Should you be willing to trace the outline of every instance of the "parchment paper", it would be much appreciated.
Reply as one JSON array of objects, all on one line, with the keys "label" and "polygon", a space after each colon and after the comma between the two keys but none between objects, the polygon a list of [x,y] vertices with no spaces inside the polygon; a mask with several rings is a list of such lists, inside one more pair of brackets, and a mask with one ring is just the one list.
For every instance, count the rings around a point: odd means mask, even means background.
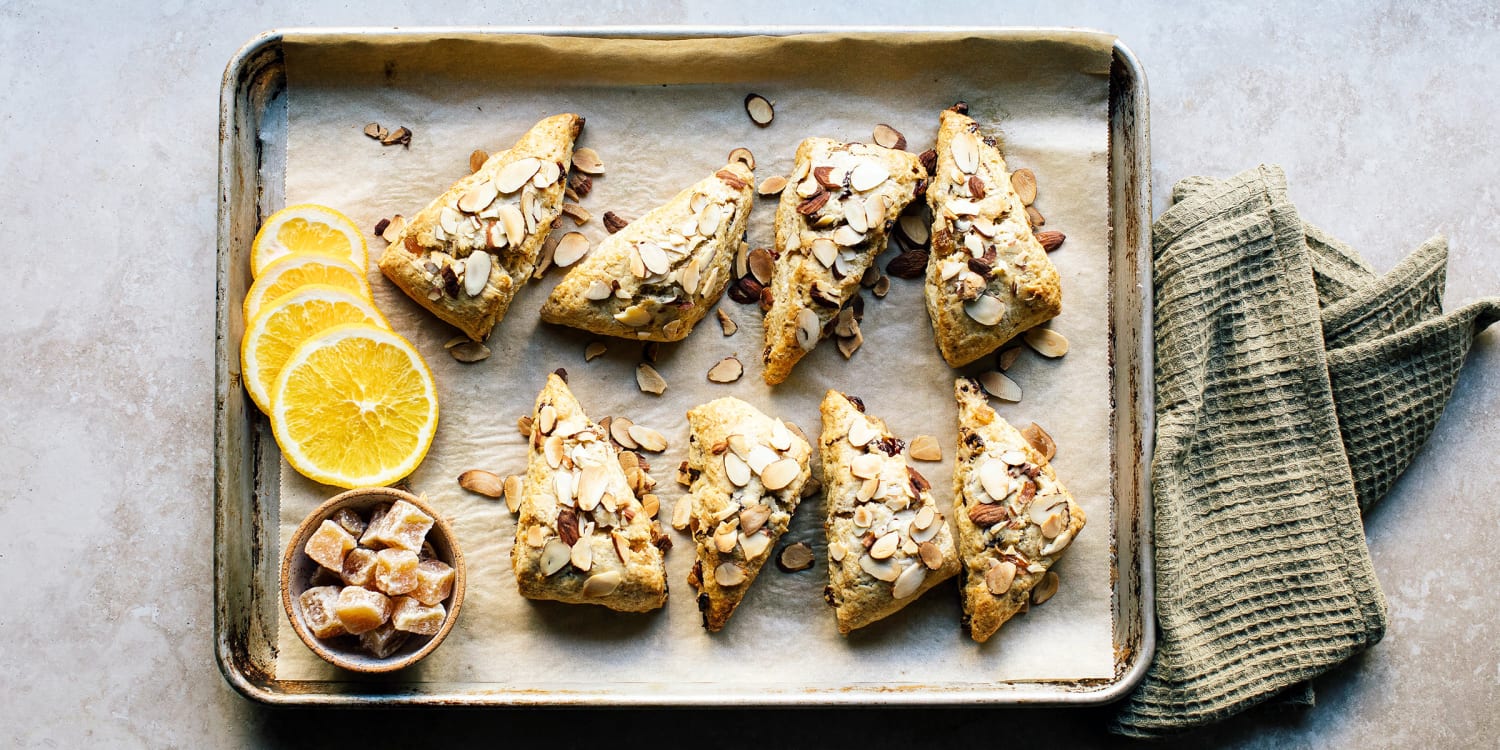
[{"label": "parchment paper", "polygon": [[[988,133],[1002,133],[1010,168],[1031,167],[1040,181],[1038,208],[1069,239],[1052,257],[1063,279],[1064,313],[1051,324],[1071,341],[1071,352],[1055,361],[1025,351],[1009,374],[1026,389],[1021,403],[995,405],[1017,427],[1038,420],[1059,443],[1055,469],[1089,514],[1089,524],[1057,567],[1062,588],[1051,601],[1008,623],[988,644],[977,645],[960,632],[957,588],[947,582],[886,621],[842,638],[821,595],[827,572],[820,497],[803,502],[783,543],[808,541],[819,559],[813,570],[789,575],[769,565],[723,632],[705,633],[686,575],[694,559],[690,537],[669,529],[676,545],[667,557],[671,596],[665,609],[646,615],[617,614],[597,607],[528,602],[519,596],[508,562],[515,524],[502,502],[463,492],[455,478],[468,468],[524,474],[527,450],[514,422],[529,410],[547,372],[562,366],[591,418],[624,414],[667,435],[668,452],[650,457],[665,520],[684,491],[673,478],[687,451],[687,408],[729,394],[797,423],[816,443],[819,401],[828,387],[856,394],[902,438],[934,434],[943,446],[943,463],[919,463],[945,513],[951,508],[956,409],[951,395],[955,374],[937,355],[919,281],[895,279],[883,301],[867,292],[863,348],[846,362],[829,339],[802,361],[788,382],[772,390],[760,380],[761,314],[755,306],[721,300],[740,330],[726,339],[711,314],[684,343],[662,346],[658,366],[670,387],[661,397],[640,394],[632,378],[642,345],[611,339],[607,356],[585,364],[582,351],[595,336],[539,323],[536,311],[561,272],[524,288],[488,343],[495,354],[477,365],[458,364],[441,347],[456,332],[419,308],[380,275],[374,263],[385,242],[371,235],[370,279],[377,302],[397,330],[414,342],[434,369],[442,417],[432,450],[409,483],[449,516],[468,559],[468,589],[460,620],[444,645],[399,679],[418,682],[478,682],[511,689],[650,691],[685,685],[711,690],[827,690],[852,685],[975,687],[1001,680],[1112,678],[1109,448],[1107,107],[1111,36],[1081,32],[996,38],[962,35],[833,35],[661,41],[458,36],[424,44],[350,36],[348,44],[286,44],[289,115],[286,200],[336,206],[366,230],[393,213],[411,216],[465,173],[472,149],[502,150],[544,115],[574,110],[588,119],[579,143],[599,151],[608,168],[583,203],[597,218],[580,229],[597,243],[606,209],[634,218],[720,167],[731,148],[746,146],[757,156],[757,179],[790,172],[796,143],[809,135],[868,141],[875,123],[887,122],[904,133],[913,153],[932,146],[940,110],[962,98]],[[301,645],[282,615],[276,677],[288,680],[347,679]],[[311,483],[282,465],[281,543],[303,516],[337,490]],[[360,132],[371,121],[414,131],[411,148],[383,147]],[[770,246],[775,199],[759,199],[751,217],[751,246]],[[759,129],[743,113],[742,98],[753,90],[776,102],[775,122]],[[746,364],[745,378],[730,386],[706,381],[708,367],[730,353]],[[988,357],[966,372],[995,367]]]}]

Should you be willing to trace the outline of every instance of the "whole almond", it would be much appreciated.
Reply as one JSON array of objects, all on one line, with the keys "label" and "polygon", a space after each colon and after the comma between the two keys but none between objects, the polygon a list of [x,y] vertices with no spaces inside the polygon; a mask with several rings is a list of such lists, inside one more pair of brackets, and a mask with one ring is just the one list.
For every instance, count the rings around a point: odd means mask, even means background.
[{"label": "whole almond", "polygon": [[612,211],[606,211],[602,217],[602,221],[606,229],[610,234],[614,234],[627,226],[630,222]]},{"label": "whole almond", "polygon": [[967,516],[977,527],[986,528],[1005,521],[1009,519],[1009,513],[1005,506],[998,504],[975,504],[968,509]]},{"label": "whole almond", "polygon": [[904,135],[889,125],[882,122],[873,129],[873,139],[876,144],[888,149],[905,150],[907,143]]},{"label": "whole almond", "polygon": [[1065,241],[1065,236],[1061,231],[1050,231],[1036,232],[1035,237],[1042,246],[1045,251],[1050,252],[1055,250]]},{"label": "whole almond", "polygon": [[917,250],[900,253],[887,264],[886,270],[889,275],[899,278],[908,279],[921,278],[926,272],[929,256],[928,252]]}]

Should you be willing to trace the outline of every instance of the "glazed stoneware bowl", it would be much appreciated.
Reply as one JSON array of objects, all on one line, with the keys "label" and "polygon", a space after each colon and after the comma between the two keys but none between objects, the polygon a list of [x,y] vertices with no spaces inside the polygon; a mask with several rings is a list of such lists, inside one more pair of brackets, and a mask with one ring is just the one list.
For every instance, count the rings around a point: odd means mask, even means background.
[{"label": "glazed stoneware bowl", "polygon": [[[464,597],[466,577],[463,555],[448,523],[427,501],[400,490],[382,487],[353,489],[331,498],[307,516],[293,533],[282,559],[280,585],[284,609],[298,637],[319,657],[338,667],[356,672],[375,673],[395,671],[416,663],[435,650],[450,632],[459,614]],[[415,506],[435,520],[425,539],[433,548],[436,558],[454,568],[453,591],[444,603],[447,614],[438,632],[430,636],[410,635],[402,646],[389,656],[380,658],[364,650],[353,635],[318,640],[307,628],[301,614],[300,598],[319,566],[303,551],[308,539],[326,519],[331,519],[340,509],[351,509],[367,519],[377,506],[391,504],[401,499]]]}]

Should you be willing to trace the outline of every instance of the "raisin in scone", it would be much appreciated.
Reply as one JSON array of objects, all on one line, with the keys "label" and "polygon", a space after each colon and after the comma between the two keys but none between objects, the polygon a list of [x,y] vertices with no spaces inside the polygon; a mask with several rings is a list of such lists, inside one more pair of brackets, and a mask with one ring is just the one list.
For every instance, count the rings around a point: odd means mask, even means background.
[{"label": "raisin in scone", "polygon": [[864,414],[862,402],[830,389],[821,403],[823,429],[820,441],[826,509],[825,529],[828,541],[830,582],[824,596],[835,610],[839,631],[845,634],[891,615],[919,597],[924,592],[959,572],[960,563],[949,526],[935,504],[927,480],[904,460],[902,442],[895,438],[880,419]]},{"label": "raisin in scone", "polygon": [[963,377],[956,381],[955,390],[959,408],[959,428],[954,483],[959,552],[963,560],[961,587],[965,625],[975,641],[984,642],[1025,605],[1030,594],[1086,523],[1085,513],[1059,481],[1047,460],[1014,428],[990,407],[979,382]]},{"label": "raisin in scone", "polygon": [[816,346],[833,324],[840,309],[857,295],[862,274],[886,247],[888,228],[915,196],[915,190],[927,174],[915,154],[862,143],[844,143],[824,138],[807,138],[798,146],[792,178],[782,193],[775,220],[775,247],[779,257],[771,282],[771,306],[765,317],[764,380],[773,385],[784,382],[797,362]]},{"label": "raisin in scone", "polygon": [[742,163],[732,162],[607,238],[572,269],[555,288],[540,311],[543,320],[601,334],[639,340],[670,342],[684,339],[721,296],[731,277],[730,267],[744,235],[753,199],[754,174]]},{"label": "raisin in scone", "polygon": [[1060,276],[1031,231],[1023,202],[1013,188],[1007,167],[996,140],[983,136],[963,104],[942,112],[937,142],[935,171],[926,194],[933,216],[925,289],[927,307],[938,348],[949,366],[960,367],[995,350],[1021,332],[1057,316],[1061,310]]},{"label": "raisin in scone", "polygon": [[689,584],[699,591],[698,602],[704,625],[710,632],[722,629],[767,561],[800,502],[802,488],[810,477],[810,445],[779,420],[769,417],[743,401],[728,396],[694,408],[687,413],[691,434],[688,468],[693,479],[689,493],[677,501],[691,503],[690,525],[699,557],[689,576]]},{"label": "raisin in scone", "polygon": [[542,246],[561,210],[575,140],[583,125],[583,117],[563,113],[540,121],[509,149],[490,156],[479,170],[461,179],[409,221],[398,237],[383,252],[379,262],[381,272],[423,307],[475,340],[485,339],[504,316],[518,289],[531,278]]},{"label": "raisin in scone", "polygon": [[632,492],[605,431],[587,417],[564,381],[553,373],[535,403],[524,492],[517,513],[517,537],[512,548],[512,564],[521,594],[530,599],[596,604],[620,611],[641,612],[661,608],[668,599],[663,554],[654,544],[653,523]]}]

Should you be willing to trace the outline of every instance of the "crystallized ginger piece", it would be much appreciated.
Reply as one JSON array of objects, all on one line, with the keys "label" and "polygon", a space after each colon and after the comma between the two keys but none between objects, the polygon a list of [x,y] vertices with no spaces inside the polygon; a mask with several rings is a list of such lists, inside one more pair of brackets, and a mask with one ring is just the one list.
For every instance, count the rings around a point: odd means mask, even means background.
[{"label": "crystallized ginger piece", "polygon": [[340,572],[345,554],[356,546],[355,538],[340,525],[331,520],[324,520],[317,530],[309,538],[304,548],[306,555],[321,566],[336,572]]},{"label": "crystallized ginger piece", "polygon": [[406,501],[397,501],[380,518],[378,522],[372,522],[360,540],[365,546],[374,546],[396,547],[414,552],[420,549],[427,533],[434,524],[434,519]]},{"label": "crystallized ginger piece", "polygon": [[428,606],[411,597],[402,596],[396,598],[394,610],[391,616],[391,623],[398,630],[424,635],[435,635],[441,627],[446,616],[446,609],[440,604]]},{"label": "crystallized ginger piece", "polygon": [[352,535],[358,537],[364,533],[368,526],[365,520],[356,512],[348,508],[341,508],[334,514],[334,520],[342,527]]},{"label": "crystallized ginger piece", "polygon": [[419,562],[416,552],[405,549],[388,548],[379,551],[375,556],[375,587],[386,594],[393,596],[407,593],[415,589],[419,583],[417,573]]},{"label": "crystallized ginger piece", "polygon": [[348,586],[340,591],[335,610],[338,619],[349,633],[357,635],[375,629],[390,618],[392,607],[391,600],[382,593],[357,586]]},{"label": "crystallized ginger piece", "polygon": [[347,585],[370,587],[374,580],[376,561],[376,552],[365,548],[361,547],[352,550],[345,556],[341,571],[342,582]]},{"label": "crystallized ginger piece", "polygon": [[329,638],[346,634],[346,629],[335,614],[335,608],[340,592],[337,586],[320,586],[305,590],[300,597],[300,610],[303,623],[314,636],[320,639]]},{"label": "crystallized ginger piece", "polygon": [[365,632],[359,636],[361,645],[369,652],[377,658],[386,658],[400,649],[408,639],[408,633],[397,630],[388,622],[372,630]]},{"label": "crystallized ginger piece", "polygon": [[410,595],[423,604],[428,606],[440,604],[451,594],[455,576],[454,569],[442,561],[434,559],[427,559],[420,562],[416,570],[417,585]]}]

